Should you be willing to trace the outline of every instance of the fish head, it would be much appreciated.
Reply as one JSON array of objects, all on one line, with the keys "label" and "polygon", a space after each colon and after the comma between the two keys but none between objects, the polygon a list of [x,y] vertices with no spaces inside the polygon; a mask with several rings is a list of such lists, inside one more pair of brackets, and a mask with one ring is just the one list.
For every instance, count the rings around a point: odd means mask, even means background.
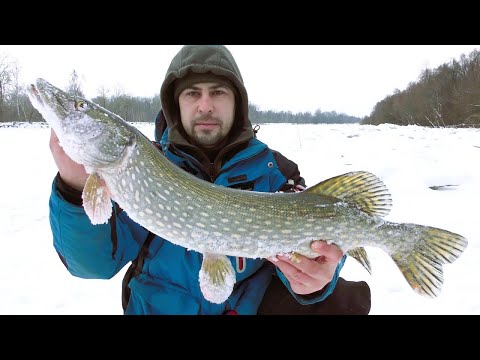
[{"label": "fish head", "polygon": [[43,79],[39,78],[27,87],[27,93],[31,103],[41,114],[45,120],[54,130],[66,154],[76,162],[84,165],[87,170],[92,169],[106,168],[118,165],[135,145],[136,139],[136,134],[130,125],[117,115],[90,101],[81,97],[70,95]]}]

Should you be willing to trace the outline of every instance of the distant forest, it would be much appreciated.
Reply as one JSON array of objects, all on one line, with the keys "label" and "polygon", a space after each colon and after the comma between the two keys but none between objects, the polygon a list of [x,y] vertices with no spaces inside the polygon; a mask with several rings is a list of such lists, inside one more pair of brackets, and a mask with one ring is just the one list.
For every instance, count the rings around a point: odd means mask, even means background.
[{"label": "distant forest", "polygon": [[[343,113],[315,111],[315,113],[296,113],[281,111],[263,111],[255,104],[249,102],[249,115],[253,124],[272,123],[287,123],[314,124],[325,123],[330,124],[355,123],[376,125],[387,123],[402,125],[417,125],[431,127],[462,126],[480,127],[480,51],[474,50],[468,55],[462,54],[459,60],[453,60],[434,69],[424,69],[416,82],[411,82],[405,90],[395,90],[393,95],[388,96],[376,104],[370,116],[362,118],[347,115]],[[11,59],[8,55],[0,53],[0,122],[37,122],[44,121],[41,116],[30,103],[25,91],[25,86],[19,83],[20,70],[16,61]],[[107,88],[101,88],[92,101],[121,116],[125,120],[131,122],[153,122],[160,108],[159,93],[152,97],[134,97],[117,90],[112,96]],[[68,88],[63,90],[73,95],[84,97],[76,71],[74,69],[70,75]]]},{"label": "distant forest", "polygon": [[474,50],[467,56],[462,54],[459,60],[453,60],[434,69],[424,69],[420,74],[417,82],[411,82],[404,91],[395,90],[393,95],[389,96],[377,103],[370,115],[362,119],[361,124],[371,124],[376,125],[384,123],[389,123],[401,125],[417,125],[431,127],[480,127],[480,54],[479,50]]},{"label": "distant forest", "polygon": [[[108,89],[102,88],[98,90],[99,94],[90,100],[120,116],[125,120],[129,122],[153,122],[160,108],[160,95],[158,94],[150,98],[144,97],[134,97],[121,92],[108,96]],[[313,114],[307,112],[294,114],[290,112],[261,111],[255,104],[249,103],[249,115],[252,122],[256,124],[267,123],[359,123],[361,118],[333,112],[322,112],[318,110]],[[30,103],[26,94],[24,87],[18,86],[14,86],[15,81],[11,81],[9,86],[5,86],[6,91],[2,92],[4,95],[0,104],[0,122],[39,122],[44,121],[41,115]],[[79,82],[77,72],[73,70],[69,82],[68,88],[63,90],[70,94],[84,97],[84,95]],[[7,79],[11,79],[15,80],[15,76],[5,77]]]}]

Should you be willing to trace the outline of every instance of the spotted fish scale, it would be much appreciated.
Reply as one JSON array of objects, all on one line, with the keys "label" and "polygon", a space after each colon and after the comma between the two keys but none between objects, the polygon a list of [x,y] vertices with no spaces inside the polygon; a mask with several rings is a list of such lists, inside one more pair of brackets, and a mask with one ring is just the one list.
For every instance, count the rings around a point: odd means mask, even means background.
[{"label": "spotted fish scale", "polygon": [[382,217],[388,213],[392,204],[389,192],[380,179],[373,174],[363,171],[351,172],[327,179],[299,193],[267,193],[234,189],[213,184],[196,177],[173,164],[138,130],[113,113],[88,100],[71,96],[42,79],[38,79],[26,89],[31,102],[55,131],[65,152],[75,161],[84,165],[89,176],[82,195],[84,209],[93,224],[107,223],[112,213],[112,200],[118,203],[135,222],[173,243],[204,254],[199,276],[200,286],[206,299],[216,303],[224,302],[232,291],[235,281],[235,271],[226,255],[253,258],[262,258],[283,254],[301,254],[310,258],[318,255],[310,249],[310,241],[319,239],[335,244],[370,270],[370,265],[364,246],[379,247],[390,255],[412,288],[419,294],[434,297],[439,294],[443,281],[443,264],[454,262],[466,248],[468,242],[463,236],[441,229],[415,224],[386,222]]}]

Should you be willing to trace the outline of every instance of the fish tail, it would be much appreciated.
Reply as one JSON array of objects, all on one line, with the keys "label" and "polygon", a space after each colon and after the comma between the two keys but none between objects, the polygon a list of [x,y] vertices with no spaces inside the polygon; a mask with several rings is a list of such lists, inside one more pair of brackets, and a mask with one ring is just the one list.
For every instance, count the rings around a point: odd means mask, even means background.
[{"label": "fish tail", "polygon": [[396,252],[391,256],[414,291],[424,296],[435,297],[439,295],[443,284],[443,264],[451,263],[457,259],[464,251],[468,243],[467,239],[460,235],[441,229],[416,225],[415,232],[420,232],[420,239],[415,245],[413,251],[409,253],[401,252]]}]

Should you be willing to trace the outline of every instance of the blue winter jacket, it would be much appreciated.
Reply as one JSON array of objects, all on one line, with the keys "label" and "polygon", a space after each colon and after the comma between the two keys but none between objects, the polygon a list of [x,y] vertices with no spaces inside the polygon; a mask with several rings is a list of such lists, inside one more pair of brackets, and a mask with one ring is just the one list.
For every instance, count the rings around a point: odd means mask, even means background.
[{"label": "blue winter jacket", "polygon": [[[230,258],[236,273],[237,282],[231,295],[226,302],[219,304],[211,303],[204,299],[199,288],[198,276],[202,260],[201,254],[171,243],[159,237],[155,237],[150,245],[141,274],[130,281],[131,296],[125,314],[222,314],[232,309],[241,314],[255,314],[270,281],[274,270],[270,263],[262,259]],[[58,192],[54,180],[50,201],[50,220],[55,248],[71,274],[81,278],[109,279],[116,275],[125,265],[137,257],[139,250],[147,235],[147,230],[131,220],[123,210],[114,215],[108,224],[92,225],[82,207],[66,202]],[[241,183],[252,185],[254,191],[274,192],[280,189],[287,180],[280,170],[271,150],[263,143],[255,138],[249,142],[248,146],[223,165],[219,176],[215,180],[216,184],[235,187]],[[345,259],[345,256],[338,266],[334,278],[318,296],[303,296],[295,294],[283,274],[277,269],[277,273],[294,297],[303,305],[323,300],[333,291]],[[176,155],[169,151],[164,142],[165,155],[173,162],[180,166],[189,168],[191,172],[200,171],[196,160],[188,155],[180,152]]]}]

